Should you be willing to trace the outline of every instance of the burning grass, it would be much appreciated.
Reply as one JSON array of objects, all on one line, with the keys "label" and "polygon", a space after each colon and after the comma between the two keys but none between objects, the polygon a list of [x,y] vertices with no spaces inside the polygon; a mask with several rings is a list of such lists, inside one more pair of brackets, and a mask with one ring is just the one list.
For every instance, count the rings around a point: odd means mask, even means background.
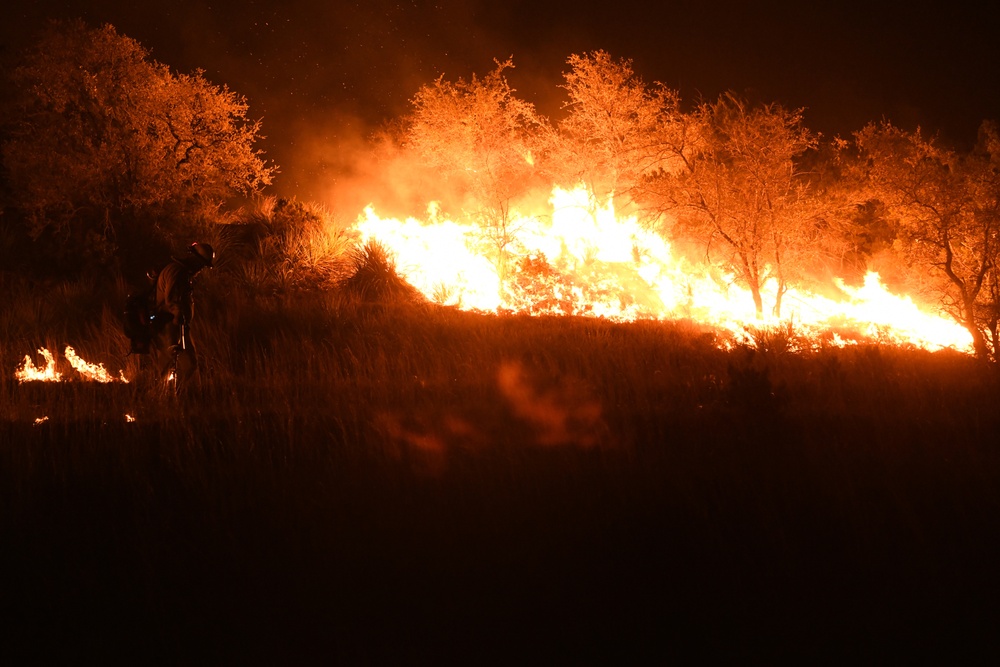
[{"label": "burning grass", "polygon": [[[378,252],[394,257],[394,271],[432,302],[476,311],[591,316],[623,321],[687,318],[729,332],[744,342],[759,332],[795,326],[800,343],[809,345],[818,340],[843,345],[877,336],[895,344],[912,344],[929,349],[949,348],[972,352],[971,334],[937,307],[916,304],[909,296],[892,293],[876,272],[868,271],[859,287],[838,278],[810,279],[780,290],[774,277],[761,284],[761,293],[769,304],[767,313],[754,311],[752,295],[728,269],[684,256],[662,235],[642,225],[636,215],[617,215],[612,200],[599,207],[584,185],[568,191],[554,186],[548,208],[523,215],[512,208],[511,230],[500,252],[476,219],[447,219],[436,204],[429,205],[426,220],[382,218],[369,206],[353,227],[367,244],[377,243]],[[355,272],[356,278],[382,276],[369,269]],[[838,328],[846,337],[829,334]]]},{"label": "burning grass", "polygon": [[[205,282],[195,333],[204,362],[202,387],[186,398],[160,395],[137,360],[119,356],[128,347],[100,322],[73,327],[91,335],[32,343],[58,350],[70,342],[88,362],[124,369],[134,383],[18,383],[12,374],[30,341],[4,339],[0,385],[0,526],[5,546],[0,566],[18,576],[3,597],[15,646],[40,656],[83,655],[157,662],[307,660],[318,655],[349,661],[511,657],[531,648],[539,658],[620,659],[713,651],[745,656],[844,655],[866,642],[866,655],[900,654],[983,642],[998,586],[990,520],[1000,508],[996,369],[964,355],[871,344],[792,351],[789,331],[756,332],[753,344],[719,341],[724,334],[686,321],[617,323],[595,318],[478,314],[401,300],[374,305],[348,293],[296,292],[279,297],[226,298],[225,273]],[[39,649],[34,638],[56,631],[69,643]]]}]

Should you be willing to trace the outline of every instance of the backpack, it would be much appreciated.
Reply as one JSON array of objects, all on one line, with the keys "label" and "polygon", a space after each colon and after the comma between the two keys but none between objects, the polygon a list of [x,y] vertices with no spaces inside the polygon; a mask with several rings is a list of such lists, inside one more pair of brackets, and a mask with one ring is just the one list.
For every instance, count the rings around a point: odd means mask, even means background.
[{"label": "backpack", "polygon": [[128,295],[126,301],[123,316],[123,331],[130,341],[130,354],[148,354],[150,350],[150,345],[154,336],[154,330],[156,285],[158,272],[151,271],[146,274],[150,280],[148,285]]}]

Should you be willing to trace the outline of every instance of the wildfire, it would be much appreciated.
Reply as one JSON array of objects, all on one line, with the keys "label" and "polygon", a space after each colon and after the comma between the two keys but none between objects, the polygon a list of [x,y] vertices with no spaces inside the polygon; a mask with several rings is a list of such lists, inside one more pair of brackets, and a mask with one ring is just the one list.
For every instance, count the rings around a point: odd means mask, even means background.
[{"label": "wildfire", "polygon": [[[552,210],[543,215],[512,215],[502,245],[479,224],[443,219],[437,204],[431,204],[425,220],[380,218],[370,205],[354,225],[365,241],[375,239],[394,253],[400,274],[432,301],[469,310],[598,316],[616,320],[688,318],[733,332],[737,338],[748,336],[747,330],[791,322],[796,329],[813,336],[836,329],[931,349],[951,348],[972,353],[972,341],[968,331],[948,317],[919,308],[909,297],[889,293],[877,273],[869,273],[860,287],[834,282],[842,298],[836,300],[794,289],[783,295],[783,317],[758,319],[750,293],[735,283],[734,277],[714,267],[695,265],[675,255],[665,238],[643,227],[635,216],[617,216],[612,203],[595,207],[587,189],[566,190],[556,187],[549,201]],[[766,302],[775,303],[776,286],[772,281],[761,290]],[[837,334],[830,335],[832,343],[847,344]]]},{"label": "wildfire", "polygon": [[[65,380],[63,374],[56,369],[56,360],[53,354],[46,348],[39,348],[38,353],[46,360],[45,368],[39,368],[34,365],[30,355],[26,355],[20,368],[15,370],[15,377],[19,383],[32,381],[51,382],[60,382]],[[128,383],[129,381],[121,370],[117,378],[109,373],[103,364],[92,364],[81,358],[70,345],[64,349],[64,355],[71,366],[77,373],[78,377],[85,380],[103,383],[117,382]]]}]

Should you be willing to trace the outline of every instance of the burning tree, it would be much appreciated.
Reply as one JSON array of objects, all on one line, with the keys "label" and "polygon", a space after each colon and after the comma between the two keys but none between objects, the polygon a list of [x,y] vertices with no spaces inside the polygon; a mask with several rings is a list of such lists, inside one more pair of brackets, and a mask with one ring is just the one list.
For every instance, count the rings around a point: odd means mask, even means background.
[{"label": "burning tree", "polygon": [[679,110],[679,95],[660,84],[649,86],[633,72],[631,60],[615,60],[604,50],[581,55],[572,55],[567,61],[572,69],[563,75],[569,99],[564,106],[568,115],[559,123],[558,162],[564,173],[561,179],[574,185],[583,181],[594,196],[598,207],[614,196],[619,204],[624,202],[645,173],[675,158],[679,150],[679,140],[685,135],[681,130],[683,117]]},{"label": "burning tree", "polygon": [[725,94],[716,102],[702,104],[693,114],[694,133],[677,155],[683,167],[673,171],[662,169],[645,181],[645,194],[658,211],[677,215],[676,232],[704,245],[708,256],[719,246],[725,266],[750,290],[758,317],[763,313],[762,287],[772,278],[778,283],[774,313],[780,316],[781,298],[795,278],[805,256],[816,248],[819,235],[813,220],[813,206],[798,158],[817,145],[816,136],[803,126],[801,110],[790,111],[776,104],[753,106],[733,94]]},{"label": "burning tree", "polygon": [[419,89],[412,101],[414,109],[408,126],[407,141],[432,169],[436,169],[473,199],[474,213],[484,229],[485,239],[491,247],[501,280],[506,276],[508,247],[515,238],[511,203],[530,189],[535,172],[535,160],[548,132],[547,122],[535,112],[533,105],[516,97],[503,73],[514,64],[509,60],[496,62],[496,68],[484,77],[472,76],[470,80],[446,81],[443,76]]},{"label": "burning tree", "polygon": [[175,225],[200,207],[215,208],[234,193],[251,193],[270,183],[273,171],[253,146],[259,138],[260,122],[248,120],[246,100],[225,88],[210,84],[201,72],[174,75],[168,67],[150,59],[148,51],[134,40],[119,34],[110,24],[94,30],[79,22],[53,24],[12,73],[13,106],[5,123],[2,156],[14,207],[22,212],[28,232],[36,239],[46,234],[68,255],[87,250],[105,256],[115,251],[124,236],[133,236],[139,248],[159,231],[150,220],[166,220]]},{"label": "burning tree", "polygon": [[910,133],[887,123],[868,126],[855,136],[860,159],[860,169],[869,186],[865,194],[884,203],[888,210],[899,219],[898,243],[909,261],[920,267],[930,267],[938,279],[936,286],[946,311],[971,333],[976,354],[981,358],[997,357],[1000,350],[998,323],[1000,316],[997,264],[1000,253],[1000,137],[994,124],[983,124],[978,149],[967,156],[943,147],[935,139],[924,137],[919,129]]}]

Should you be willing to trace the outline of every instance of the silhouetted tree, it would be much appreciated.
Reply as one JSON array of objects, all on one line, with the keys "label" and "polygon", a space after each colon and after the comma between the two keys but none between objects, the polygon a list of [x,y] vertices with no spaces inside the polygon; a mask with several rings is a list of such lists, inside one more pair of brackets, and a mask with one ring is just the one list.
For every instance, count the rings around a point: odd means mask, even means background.
[{"label": "silhouetted tree", "polygon": [[[111,24],[95,29],[77,21],[52,24],[10,76],[13,100],[5,125],[2,159],[9,186],[9,205],[19,212],[34,239],[45,235],[68,255],[88,251],[107,255],[115,252],[123,236],[170,236],[170,226],[196,211],[216,207],[236,193],[253,193],[271,182],[272,171],[253,144],[259,139],[260,122],[247,119],[248,105],[242,96],[208,82],[199,70],[191,74],[173,74],[167,66],[154,61],[137,41],[119,34]],[[166,229],[154,228],[153,221],[166,221]]]},{"label": "silhouetted tree", "polygon": [[476,214],[483,226],[487,240],[495,253],[495,261],[502,281],[506,275],[507,249],[515,235],[511,206],[513,200],[529,191],[535,172],[536,152],[544,146],[548,125],[531,104],[516,97],[503,72],[513,67],[512,60],[496,62],[496,68],[485,76],[451,82],[440,77],[432,84],[421,86],[412,101],[413,107],[406,138],[408,145],[417,151],[429,167],[436,169],[473,198]]},{"label": "silhouetted tree", "polygon": [[997,261],[1000,256],[1000,137],[994,124],[987,123],[982,126],[979,143],[975,151],[965,155],[943,147],[934,139],[923,136],[920,130],[909,132],[887,123],[869,125],[855,136],[860,158],[859,168],[869,187],[864,196],[881,201],[899,220],[899,241],[903,253],[913,265],[931,270],[945,309],[971,333],[977,357],[996,357],[998,353],[997,321],[998,317]]},{"label": "silhouetted tree", "polygon": [[789,111],[777,104],[753,105],[729,93],[713,103],[701,104],[693,114],[693,125],[678,155],[682,167],[673,171],[663,170],[646,180],[644,188],[648,201],[660,211],[676,217],[674,232],[704,246],[708,255],[718,254],[726,267],[750,290],[758,316],[763,314],[762,288],[769,279],[776,279],[778,288],[774,312],[779,316],[782,296],[814,253],[821,237],[815,202],[808,194],[808,185],[797,160],[817,143],[817,137],[803,126],[801,111]]}]

